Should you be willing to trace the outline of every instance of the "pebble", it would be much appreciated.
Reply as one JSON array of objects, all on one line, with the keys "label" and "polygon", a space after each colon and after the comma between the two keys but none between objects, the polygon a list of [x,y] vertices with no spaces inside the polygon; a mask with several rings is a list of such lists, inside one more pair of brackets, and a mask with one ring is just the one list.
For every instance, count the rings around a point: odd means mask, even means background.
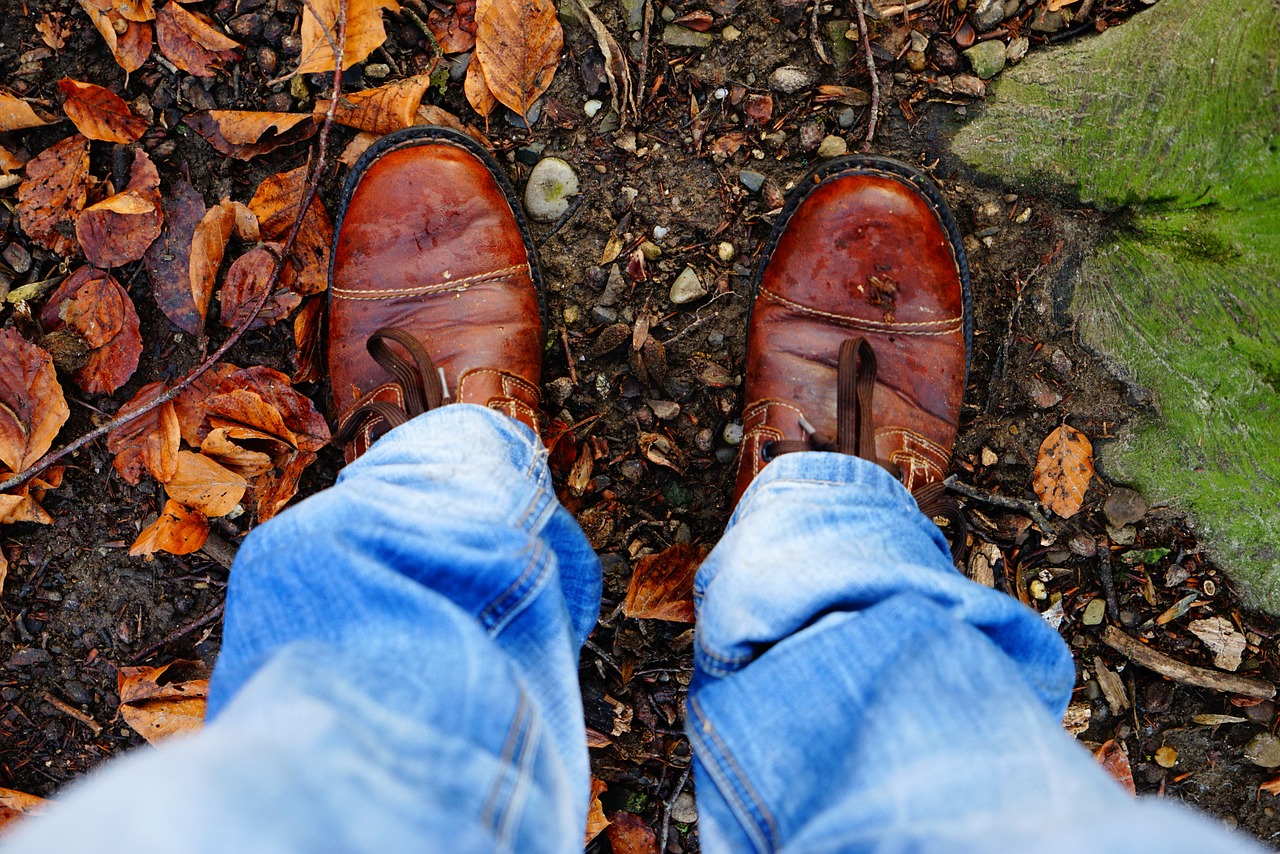
[{"label": "pebble", "polygon": [[385,78],[389,75],[391,70],[388,64],[380,63],[369,63],[364,68],[364,76],[373,80],[380,80]]},{"label": "pebble", "polygon": [[763,185],[766,179],[765,175],[761,173],[749,170],[743,170],[739,172],[739,179],[742,185],[750,192],[759,192]]},{"label": "pebble", "polygon": [[547,385],[547,391],[549,400],[556,406],[561,406],[570,398],[575,389],[574,384],[570,378],[566,377],[561,377],[554,380]]},{"label": "pebble", "polygon": [[669,5],[664,5],[660,11],[660,15],[664,22],[670,23],[676,19],[676,11]]},{"label": "pebble", "polygon": [[708,428],[701,428],[695,435],[695,446],[699,451],[704,453],[710,451],[713,446],[714,440],[714,433]]},{"label": "pebble", "polygon": [[726,42],[735,42],[741,35],[741,31],[732,25],[727,25],[721,32],[722,39]]},{"label": "pebble", "polygon": [[273,76],[278,66],[278,58],[276,52],[270,47],[263,45],[258,48],[256,52],[256,59],[259,70],[268,77]]},{"label": "pebble", "polygon": [[618,317],[618,311],[610,306],[598,305],[592,308],[591,316],[594,323],[600,324],[617,322]]},{"label": "pebble", "polygon": [[627,31],[634,32],[641,30],[643,23],[644,7],[645,5],[644,0],[621,0],[621,3],[626,21]]},{"label": "pebble", "polygon": [[1108,525],[1107,530],[1108,535],[1116,545],[1132,545],[1136,540],[1136,529],[1132,526],[1115,527]]},{"label": "pebble", "polygon": [[827,159],[842,156],[846,154],[848,150],[847,142],[842,137],[835,135],[826,135],[818,147],[817,154],[819,158]]},{"label": "pebble", "polygon": [[525,165],[532,166],[536,166],[541,158],[545,148],[545,144],[541,143],[532,143],[516,149],[515,154],[516,160]]},{"label": "pebble", "polygon": [[729,422],[723,429],[722,434],[722,438],[725,443],[730,446],[735,447],[742,443],[744,436],[744,426],[739,422]]},{"label": "pebble", "polygon": [[800,126],[799,133],[800,147],[802,151],[809,152],[814,151],[821,143],[824,136],[822,127],[816,122],[806,122]]},{"label": "pebble", "polygon": [[1097,552],[1097,543],[1094,537],[1083,532],[1079,532],[1072,537],[1068,542],[1068,546],[1071,552],[1082,557],[1093,557]]},{"label": "pebble", "polygon": [[669,233],[670,229],[667,227],[659,225],[655,225],[652,231],[653,239],[659,241],[665,238]]},{"label": "pebble", "polygon": [[31,256],[29,252],[25,247],[18,243],[12,243],[4,249],[2,254],[3,258],[14,271],[19,274],[24,274],[31,268]]},{"label": "pebble", "polygon": [[607,281],[600,299],[600,305],[611,306],[617,304],[627,290],[627,284],[623,278],[618,264],[614,263],[610,268]]},{"label": "pebble", "polygon": [[[1004,17],[1004,0],[977,0],[972,9],[968,18],[979,31],[986,31],[995,27]],[[1003,46],[998,40],[996,44]]]},{"label": "pebble", "polygon": [[532,220],[544,223],[553,223],[568,210],[570,196],[578,193],[578,180],[572,168],[564,160],[554,157],[545,157],[531,171],[524,195],[525,208]]},{"label": "pebble", "polygon": [[50,653],[44,649],[36,647],[16,650],[7,661],[6,666],[12,668],[48,663],[53,659]]},{"label": "pebble", "polygon": [[1254,764],[1264,768],[1273,768],[1280,767],[1280,738],[1267,732],[1257,735],[1244,746],[1244,754],[1247,759]]},{"label": "pebble", "polygon": [[670,818],[674,821],[684,825],[696,823],[698,816],[694,796],[689,792],[682,792],[673,802],[670,812]]},{"label": "pebble", "polygon": [[728,263],[732,261],[735,256],[736,252],[734,245],[728,242],[720,242],[717,247],[717,256],[721,262]]},{"label": "pebble", "polygon": [[672,401],[660,400],[649,400],[648,404],[659,420],[668,421],[675,419],[679,415],[681,408],[678,403]]},{"label": "pebble", "polygon": [[630,459],[620,464],[620,471],[623,477],[632,482],[638,482],[644,478],[645,474],[645,468],[643,463],[638,460]]},{"label": "pebble", "polygon": [[1140,494],[1130,489],[1120,487],[1113,490],[1106,500],[1103,509],[1108,521],[1112,527],[1118,528],[1138,522],[1146,515],[1148,507]]},{"label": "pebble", "polygon": [[1016,64],[1024,58],[1029,50],[1030,42],[1028,38],[1020,36],[1010,41],[1006,48],[1006,58],[1010,64]]},{"label": "pebble", "polygon": [[662,255],[662,249],[653,242],[646,240],[640,244],[639,249],[646,260],[652,262],[658,260]]},{"label": "pebble", "polygon": [[1046,33],[1056,32],[1064,28],[1067,22],[1062,11],[1049,11],[1045,5],[1038,5],[1032,18],[1030,26],[1033,32]]},{"label": "pebble", "polygon": [[1246,718],[1259,724],[1269,725],[1275,717],[1276,709],[1276,705],[1273,701],[1265,700],[1254,706],[1244,707],[1243,712]]},{"label": "pebble", "polygon": [[786,94],[794,94],[812,85],[818,77],[807,69],[796,66],[783,66],[774,70],[769,77],[769,86],[776,91]]},{"label": "pebble", "polygon": [[1106,605],[1105,600],[1100,597],[1094,599],[1089,602],[1084,611],[1081,621],[1085,626],[1094,626],[1099,625],[1104,621],[1106,610]]},{"label": "pebble", "polygon": [[686,266],[673,283],[670,289],[669,296],[672,303],[678,305],[688,304],[706,296],[707,290],[699,278],[692,266]]},{"label": "pebble", "polygon": [[983,80],[989,79],[999,73],[1004,67],[1006,63],[1006,55],[1005,46],[998,40],[992,40],[981,42],[966,50],[964,52],[976,76]]},{"label": "pebble", "polygon": [[296,100],[302,101],[307,99],[310,95],[309,88],[302,74],[293,77],[290,83],[290,95]]},{"label": "pebble", "polygon": [[848,129],[852,127],[857,116],[852,107],[846,107],[836,112],[837,124],[843,129]]},{"label": "pebble", "polygon": [[573,325],[580,318],[581,312],[581,307],[575,304],[569,304],[563,310],[563,317],[566,325]]},{"label": "pebble", "polygon": [[[713,36],[709,33],[700,33],[682,26],[674,24],[667,24],[664,28],[662,39],[663,43],[670,47],[705,49],[713,43]],[[671,8],[666,6],[664,12]]]},{"label": "pebble", "polygon": [[603,102],[594,98],[584,103],[584,111],[588,117],[594,117],[603,108]]},{"label": "pebble", "polygon": [[505,110],[505,121],[512,127],[519,129],[526,130],[536,124],[540,116],[542,107],[542,101],[538,100],[529,109],[527,115],[527,124],[524,117],[523,117],[510,110]]}]

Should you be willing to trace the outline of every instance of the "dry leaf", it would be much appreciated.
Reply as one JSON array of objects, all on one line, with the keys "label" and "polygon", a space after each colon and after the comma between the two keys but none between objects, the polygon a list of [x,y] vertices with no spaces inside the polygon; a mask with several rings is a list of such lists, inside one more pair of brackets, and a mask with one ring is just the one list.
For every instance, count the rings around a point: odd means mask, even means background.
[{"label": "dry leaf", "polygon": [[49,122],[39,117],[29,103],[15,96],[0,91],[0,132],[8,132],[47,125]]},{"label": "dry leaf", "polygon": [[628,617],[644,619],[658,619],[676,622],[694,622],[693,584],[697,569],[708,551],[703,546],[688,544],[677,544],[656,555],[643,556],[636,560],[622,612]]},{"label": "dry leaf", "polygon": [[[126,19],[130,21],[143,22],[155,20],[156,16],[153,0],[108,0],[110,7]],[[184,0],[184,2],[191,2],[191,0]]]},{"label": "dry leaf", "polygon": [[658,844],[653,830],[638,816],[631,812],[616,812],[610,817],[611,822],[605,831],[613,854],[658,854]]},{"label": "dry leaf", "polygon": [[[296,293],[305,296],[327,289],[329,256],[333,235],[332,221],[317,195],[313,200],[302,222],[289,263],[290,276],[281,276],[282,282],[289,285]],[[306,188],[307,174],[305,165],[288,172],[277,174],[262,181],[248,207],[259,218],[262,240],[284,242],[293,225]]]},{"label": "dry leaf", "polygon": [[1259,785],[1259,791],[1264,791],[1274,796],[1275,795],[1280,794],[1280,776]]},{"label": "dry leaf", "polygon": [[199,448],[210,430],[204,405],[204,401],[215,392],[224,380],[238,373],[241,369],[229,363],[221,362],[194,379],[183,390],[173,402],[178,419],[180,435],[187,443]]},{"label": "dry leaf", "polygon": [[213,21],[201,13],[189,11],[177,2],[168,2],[156,15],[156,41],[162,53],[175,67],[199,77],[213,77],[224,63],[236,60],[242,45],[215,29]]},{"label": "dry leaf", "polygon": [[618,115],[624,127],[630,125],[636,114],[636,108],[633,96],[633,86],[627,60],[619,45],[600,20],[583,0],[578,0],[579,9],[585,14],[589,26],[596,40],[597,46],[604,58],[604,70],[610,86],[612,108]]},{"label": "dry leaf", "polygon": [[60,256],[72,257],[78,254],[78,244],[72,234],[75,222],[86,202],[89,160],[89,143],[85,137],[76,134],[45,150],[26,164],[27,179],[20,185],[18,192],[18,211],[22,229],[33,241]]},{"label": "dry leaf", "polygon": [[[106,448],[115,455],[113,465],[119,474],[132,485],[139,484],[143,471],[148,471],[161,483],[168,482],[176,471],[181,434],[174,403],[170,401],[158,406],[131,422],[114,430],[108,436]],[[142,387],[118,412],[119,417],[142,408],[167,390],[163,382],[152,382]]]},{"label": "dry leaf", "polygon": [[[258,300],[269,285],[277,254],[283,248],[277,244],[268,244],[264,247],[254,247],[231,264],[221,291],[220,323],[234,329],[248,320]],[[254,329],[272,325],[286,318],[300,303],[303,298],[283,287],[265,301],[249,328]]]},{"label": "dry leaf", "polygon": [[1214,667],[1233,672],[1239,669],[1247,643],[1245,635],[1237,630],[1229,619],[1220,616],[1193,621],[1188,624],[1188,629],[1214,653]]},{"label": "dry leaf", "polygon": [[56,51],[61,50],[65,45],[65,40],[71,35],[72,31],[70,27],[64,23],[64,15],[56,13],[45,13],[35,27],[36,31],[40,34],[42,41],[50,48]]},{"label": "dry leaf", "polygon": [[130,555],[150,558],[157,550],[177,555],[190,554],[200,549],[206,542],[209,534],[209,521],[200,511],[191,509],[172,499],[168,499],[159,518],[141,532],[130,548]]},{"label": "dry leaf", "polygon": [[322,330],[326,307],[326,301],[318,295],[305,298],[301,308],[295,317],[293,327],[295,346],[295,352],[292,359],[295,369],[291,382],[296,383],[318,381],[326,375]]},{"label": "dry leaf", "polygon": [[310,115],[293,113],[226,110],[205,110],[188,115],[183,121],[221,153],[241,160],[247,160],[280,147],[306,140],[315,133],[316,125]]},{"label": "dry leaf", "polygon": [[563,32],[552,0],[485,0],[477,5],[477,42],[472,64],[479,62],[483,70],[485,81],[494,98],[524,118],[533,104],[549,87],[555,74],[563,44]]},{"label": "dry leaf", "polygon": [[230,513],[239,503],[248,485],[245,479],[204,455],[182,450],[178,455],[177,467],[174,475],[166,485],[169,495],[186,506],[199,510],[207,516],[216,517]]},{"label": "dry leaf", "polygon": [[443,53],[448,54],[465,52],[473,48],[476,41],[476,0],[457,0],[451,12],[445,12],[433,7],[428,16],[427,24]]},{"label": "dry leaf", "polygon": [[0,837],[7,833],[11,824],[24,815],[37,815],[43,812],[47,807],[48,802],[42,798],[6,788],[0,788]]},{"label": "dry leaf", "polygon": [[243,240],[257,239],[259,235],[256,219],[249,210],[239,203],[224,199],[219,204],[208,210],[197,225],[193,233],[189,257],[189,290],[192,300],[191,304],[199,318],[198,331],[203,330],[208,308],[228,241],[234,231]]},{"label": "dry leaf", "polygon": [[759,125],[763,125],[769,122],[773,114],[774,104],[772,96],[767,94],[748,95],[744,107],[745,114]]},{"label": "dry leaf", "polygon": [[257,494],[256,511],[259,522],[265,522],[277,514],[296,495],[301,473],[317,459],[317,455],[309,451],[296,451],[287,457],[277,473],[273,471],[266,474],[261,478],[255,490]]},{"label": "dry leaf", "polygon": [[253,429],[235,426],[212,429],[201,445],[201,453],[214,459],[229,469],[248,479],[264,474],[274,467],[272,454],[264,450],[255,450],[252,445],[278,452],[283,443],[271,436]]},{"label": "dry leaf", "polygon": [[149,742],[156,743],[170,737],[200,729],[203,725],[208,689],[208,679],[203,676],[203,667],[197,662],[179,660],[160,667],[121,667],[118,672],[119,711],[122,720]]},{"label": "dry leaf", "polygon": [[105,268],[139,260],[161,232],[163,217],[160,207],[159,174],[145,151],[138,149],[135,153],[128,186],[121,192],[85,209],[77,220],[76,231],[80,245],[91,264]]},{"label": "dry leaf", "polygon": [[327,445],[330,435],[326,422],[309,399],[292,388],[286,375],[264,366],[255,366],[228,374],[202,403],[204,413],[211,427],[235,425],[249,427],[277,438],[296,449],[314,452]]},{"label": "dry leaf", "polygon": [[480,64],[473,55],[472,60],[468,66],[464,82],[464,93],[468,102],[479,115],[487,118],[497,105],[497,100],[489,87]]},{"label": "dry leaf", "polygon": [[327,72],[335,70],[336,60],[334,47],[337,43],[337,20],[339,7],[346,6],[346,37],[343,53],[343,70],[363,61],[386,40],[382,12],[383,8],[399,11],[399,4],[394,0],[309,0],[304,7],[301,29],[302,49],[300,63],[294,74]]},{"label": "dry leaf", "polygon": [[82,135],[89,139],[126,144],[137,141],[147,129],[148,122],[132,113],[124,100],[117,95],[100,86],[64,78],[57,84],[66,97],[63,106],[64,111]]},{"label": "dry leaf", "polygon": [[18,154],[10,151],[2,146],[0,146],[0,173],[6,174],[21,168],[26,163],[26,159]]},{"label": "dry leaf", "polygon": [[1039,450],[1034,475],[1033,489],[1045,506],[1058,515],[1067,518],[1073,516],[1081,507],[1094,471],[1092,446],[1086,435],[1064,423],[1047,436]]},{"label": "dry leaf", "polygon": [[74,371],[73,378],[81,389],[92,394],[111,394],[128,380],[136,369],[142,349],[139,318],[127,292],[106,272],[85,266],[78,269],[54,291],[39,316],[46,333],[56,333],[65,327],[79,335],[89,347],[85,363]]},{"label": "dry leaf", "polygon": [[[88,15],[103,38],[116,61],[125,71],[130,73],[140,68],[149,56],[152,48],[152,24],[131,21],[109,6],[103,7],[93,0],[78,0],[79,4]],[[122,27],[123,31],[118,33],[116,26]]]},{"label": "dry leaf", "polygon": [[[376,88],[342,95],[335,110],[334,118],[337,123],[375,134],[386,134],[415,124],[416,114],[423,95],[431,83],[429,72]],[[318,100],[315,107],[315,114],[319,117],[327,113],[331,100]]]},{"label": "dry leaf", "polygon": [[1095,758],[1130,795],[1137,795],[1129,760],[1122,747],[1116,740],[1112,739],[1103,744],[1095,754]]},{"label": "dry leaf", "polygon": [[815,101],[819,103],[837,102],[852,106],[864,106],[870,103],[871,97],[866,91],[853,87],[827,84],[817,86]]},{"label": "dry leaf", "polygon": [[190,265],[193,238],[197,227],[206,213],[205,205],[199,193],[187,181],[177,180],[171,187],[169,193],[163,200],[163,228],[161,234],[150,246],[144,256],[147,272],[157,304],[168,319],[181,330],[194,335],[203,333],[203,311],[196,305],[191,284]]},{"label": "dry leaf", "polygon": [[607,783],[592,776],[591,783],[591,790],[584,846],[585,847],[610,824],[609,819],[604,814],[600,797],[607,789]]},{"label": "dry leaf", "polygon": [[638,443],[641,451],[649,461],[679,472],[676,457],[678,452],[668,438],[658,433],[641,433],[638,437]]},{"label": "dry leaf", "polygon": [[27,341],[13,328],[0,329],[0,461],[13,472],[23,471],[44,456],[70,414],[51,358],[43,349]]},{"label": "dry leaf", "polygon": [[464,123],[453,114],[437,106],[429,104],[421,104],[418,109],[414,124],[421,125],[432,125],[446,127],[467,134],[488,149],[493,150],[493,145],[489,139],[476,128],[471,125]]}]

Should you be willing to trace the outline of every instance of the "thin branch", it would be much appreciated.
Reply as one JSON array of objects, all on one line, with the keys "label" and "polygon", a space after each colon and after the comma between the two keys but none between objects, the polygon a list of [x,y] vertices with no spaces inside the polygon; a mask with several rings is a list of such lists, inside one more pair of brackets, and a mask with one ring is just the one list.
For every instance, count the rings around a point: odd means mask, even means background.
[{"label": "thin branch", "polygon": [[1008,509],[1020,510],[1030,516],[1045,534],[1056,536],[1053,526],[1045,515],[1038,502],[1004,496],[970,486],[958,480],[954,474],[944,479],[944,485],[949,489],[974,500]]},{"label": "thin branch", "polygon": [[1150,647],[1113,626],[1106,626],[1101,638],[1104,643],[1139,665],[1183,684],[1260,699],[1270,699],[1276,695],[1276,687],[1265,680],[1212,670],[1187,664]]},{"label": "thin branch", "polygon": [[139,663],[166,645],[183,637],[197,629],[221,617],[225,610],[225,601],[202,616],[172,632],[159,641],[151,645],[135,656],[135,662]]},{"label": "thin branch", "polygon": [[869,150],[877,127],[880,97],[879,83],[874,61],[863,5],[863,0],[852,0],[857,15],[860,37],[865,49],[866,59],[871,86],[871,95],[870,114],[867,133],[862,147],[864,151]]},{"label": "thin branch", "polygon": [[134,421],[163,404],[173,400],[194,381],[219,362],[250,327],[274,291],[286,260],[293,252],[304,218],[318,192],[320,179],[326,166],[329,134],[334,121],[341,88],[341,70],[346,38],[346,11],[344,3],[338,10],[338,43],[336,47],[333,93],[320,133],[308,185],[282,250],[275,260],[267,285],[244,320],[216,350],[178,383],[140,408],[118,417],[83,435],[57,452],[47,455],[35,464],[0,483],[0,492],[6,492],[18,486],[99,438]]},{"label": "thin branch", "polygon": [[669,800],[664,802],[661,823],[662,831],[658,851],[666,852],[670,826],[670,813],[674,803],[683,791],[690,775],[692,767],[692,762],[686,767]]}]

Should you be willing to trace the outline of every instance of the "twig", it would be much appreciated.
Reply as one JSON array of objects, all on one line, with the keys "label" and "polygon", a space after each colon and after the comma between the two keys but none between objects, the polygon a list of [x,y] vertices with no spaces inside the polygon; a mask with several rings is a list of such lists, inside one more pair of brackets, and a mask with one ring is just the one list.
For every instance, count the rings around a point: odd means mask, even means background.
[{"label": "twig", "polygon": [[945,479],[944,484],[947,488],[974,500],[1000,507],[1019,510],[1028,514],[1045,533],[1055,537],[1054,528],[1041,509],[1038,502],[1008,497],[975,488],[959,481],[954,474]]},{"label": "twig", "polygon": [[220,361],[250,327],[274,291],[286,259],[292,254],[305,216],[318,192],[320,177],[325,169],[329,134],[334,121],[341,88],[341,72],[346,36],[346,6],[341,4],[337,18],[338,40],[335,51],[335,67],[332,97],[319,136],[310,178],[297,214],[280,253],[276,257],[266,286],[242,322],[217,349],[178,383],[139,408],[116,418],[85,434],[55,453],[49,454],[30,467],[9,477],[0,484],[0,492],[6,492],[18,486],[99,438],[134,421],[163,404],[172,401],[193,382]]},{"label": "twig", "polygon": [[231,569],[237,551],[236,547],[211,531],[205,543],[201,548],[201,552],[227,570]]},{"label": "twig", "polygon": [[651,25],[653,15],[652,0],[645,0],[642,19],[641,51],[637,70],[636,111],[636,121],[638,125],[642,111],[644,107]]},{"label": "twig", "polygon": [[1109,551],[1105,544],[1099,544],[1099,557],[1100,561],[1098,572],[1100,582],[1103,590],[1109,616],[1113,620],[1118,622],[1120,618],[1118,601],[1115,589],[1114,576]]},{"label": "twig", "polygon": [[824,64],[831,65],[832,61],[828,55],[820,32],[819,15],[821,0],[814,0],[813,9],[811,16],[809,39],[820,61]]},{"label": "twig", "polygon": [[670,811],[675,801],[683,791],[691,772],[692,762],[686,767],[669,800],[664,801],[661,825],[662,829],[660,843],[657,850],[662,853],[666,851],[670,825]]},{"label": "twig", "polygon": [[43,700],[59,711],[81,722],[91,729],[95,737],[101,733],[102,727],[90,717],[77,709],[62,701],[47,691],[43,695]]},{"label": "twig", "polygon": [[172,632],[161,640],[153,644],[145,649],[135,657],[135,662],[141,662],[152,654],[170,643],[179,639],[199,628],[221,617],[225,609],[225,601],[202,616]]},{"label": "twig", "polygon": [[873,15],[878,18],[883,19],[891,18],[899,14],[914,12],[931,4],[935,0],[916,0],[907,4],[891,6],[877,12],[873,8]]},{"label": "twig", "polygon": [[1276,686],[1264,680],[1215,671],[1187,664],[1149,647],[1113,626],[1108,626],[1104,629],[1101,640],[1107,645],[1139,665],[1183,684],[1260,699],[1270,699],[1276,695]]},{"label": "twig", "polygon": [[549,231],[538,240],[536,245],[539,249],[553,236],[563,228],[572,219],[576,216],[585,201],[585,194],[579,193],[571,197],[571,201],[565,212],[553,225]]},{"label": "twig", "polygon": [[870,149],[878,120],[880,94],[878,78],[874,62],[863,5],[863,0],[852,0],[856,10],[860,36],[865,49],[866,58],[872,91],[871,95],[870,112],[867,134],[862,148],[865,151]]},{"label": "twig", "polygon": [[571,381],[576,388],[579,381],[574,362],[574,358],[570,347],[568,335],[566,327],[560,327],[560,336],[565,351],[566,361]]}]

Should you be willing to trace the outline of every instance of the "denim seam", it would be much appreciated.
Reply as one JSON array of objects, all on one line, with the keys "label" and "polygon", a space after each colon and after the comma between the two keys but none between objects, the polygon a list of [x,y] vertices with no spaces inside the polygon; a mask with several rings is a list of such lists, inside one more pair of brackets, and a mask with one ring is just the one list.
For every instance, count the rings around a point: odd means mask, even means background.
[{"label": "denim seam", "polygon": [[701,656],[715,663],[716,667],[703,669],[716,671],[717,675],[730,675],[756,658],[754,654],[735,656],[724,656],[713,651],[704,644],[701,638],[697,638],[698,652]]},{"label": "denim seam", "polygon": [[528,701],[525,695],[521,692],[518,705],[508,732],[499,761],[499,765],[481,812],[480,821],[493,832],[496,838],[500,833],[500,816],[505,816],[505,811],[502,807],[503,793],[510,784],[508,777],[516,754],[524,738],[524,732],[528,724]]},{"label": "denim seam", "polygon": [[702,737],[702,722],[705,718],[698,700],[692,697],[689,702],[692,717],[689,733],[691,740],[697,741],[694,754],[714,761],[703,764],[716,780],[718,787],[737,816],[742,827],[753,840],[758,851],[777,851],[779,834],[776,821],[748,779],[712,727],[706,728],[707,738]]},{"label": "denim seam", "polygon": [[531,593],[541,588],[549,576],[551,553],[541,540],[535,540],[530,547],[532,555],[526,562],[524,568],[515,581],[489,603],[477,618],[490,636],[497,635],[520,609],[522,604],[527,601]]},{"label": "denim seam", "polygon": [[510,849],[522,808],[528,794],[534,773],[531,767],[536,758],[540,731],[537,716],[530,706],[526,716],[527,720],[514,762],[515,768],[515,778],[498,823],[499,834],[498,839],[499,845],[505,849]]}]

